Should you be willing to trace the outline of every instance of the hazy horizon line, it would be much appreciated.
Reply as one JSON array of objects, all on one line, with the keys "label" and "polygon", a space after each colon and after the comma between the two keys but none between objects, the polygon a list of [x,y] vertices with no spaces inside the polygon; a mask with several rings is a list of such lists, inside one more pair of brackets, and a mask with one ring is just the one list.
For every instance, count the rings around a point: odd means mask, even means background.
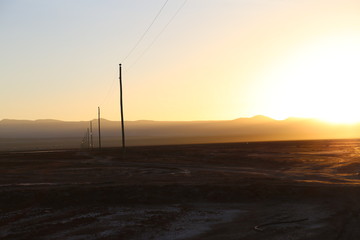
[{"label": "hazy horizon line", "polygon": [[[197,120],[159,120],[145,119],[129,120],[125,120],[125,122],[147,122],[145,121],[152,122],[205,122],[226,121],[234,121],[244,119],[260,119],[260,118],[269,120],[278,121],[284,121],[293,119],[310,120],[314,120],[322,122],[327,122],[329,123],[331,121],[328,121],[316,118],[306,117],[296,117],[290,116],[286,118],[282,119],[277,119],[263,115],[258,114],[260,115],[256,115],[249,117],[241,117],[233,119],[219,119]],[[2,118],[4,119],[0,119],[0,122],[5,121],[18,121],[39,122],[53,121],[60,122],[85,122],[98,120],[99,119],[95,118],[88,120],[66,120],[49,118],[31,119],[22,119],[6,118]],[[113,122],[120,122],[120,120],[113,120],[105,118],[101,118],[101,120],[103,120]],[[354,124],[360,123],[360,121],[358,122],[351,123]],[[348,123],[339,123],[342,124],[350,124]]]}]

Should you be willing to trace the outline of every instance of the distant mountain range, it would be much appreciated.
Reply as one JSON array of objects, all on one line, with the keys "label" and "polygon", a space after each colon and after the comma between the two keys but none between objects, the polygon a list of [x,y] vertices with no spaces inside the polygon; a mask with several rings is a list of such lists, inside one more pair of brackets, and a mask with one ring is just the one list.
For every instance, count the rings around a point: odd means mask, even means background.
[{"label": "distant mountain range", "polygon": [[[331,124],[312,119],[291,118],[284,120],[276,120],[263,116],[256,116],[251,118],[241,118],[233,120],[217,121],[150,121],[146,120],[134,121],[126,121],[125,124],[127,141],[129,145],[181,144],[190,143],[227,142],[246,141],[298,140],[313,139],[356,138],[360,137],[360,124],[352,125]],[[77,147],[82,139],[89,125],[87,121],[72,122],[53,120],[37,120],[33,121],[25,120],[13,120],[5,119],[0,121],[0,143],[8,149],[12,145],[8,142],[15,144],[14,138],[23,141],[33,139],[32,141],[38,141],[46,139],[54,144],[55,139],[72,139],[72,141],[67,140],[65,145],[55,144],[58,147]],[[103,142],[109,146],[115,146],[120,144],[119,139],[121,135],[120,122],[102,119],[101,124]],[[94,141],[97,145],[98,131],[98,127],[97,120],[92,120]]]}]

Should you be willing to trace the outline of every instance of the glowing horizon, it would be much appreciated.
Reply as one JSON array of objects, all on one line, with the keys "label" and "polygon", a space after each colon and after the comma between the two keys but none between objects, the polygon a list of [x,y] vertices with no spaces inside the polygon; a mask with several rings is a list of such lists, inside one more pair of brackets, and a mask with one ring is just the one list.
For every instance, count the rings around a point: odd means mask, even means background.
[{"label": "glowing horizon", "polygon": [[[168,122],[197,122],[195,121],[203,122],[210,121],[208,122],[219,121],[231,121],[239,119],[249,119],[259,117],[259,116],[277,121],[285,121],[290,119],[307,120],[313,120],[321,122],[325,124],[340,125],[353,125],[360,124],[360,121],[349,121],[339,120],[341,121],[333,120],[329,120],[322,118],[318,118],[299,116],[279,117],[273,116],[269,116],[258,114],[259,115],[247,116],[242,116],[232,119],[207,119],[185,120],[169,120],[155,119],[157,120],[151,119],[139,119],[133,120],[125,119],[125,123],[127,121],[145,121]],[[0,121],[6,120],[15,121],[51,121],[74,122],[80,122],[97,121],[97,118],[90,119],[86,120],[75,120],[53,119],[49,118],[43,119],[17,119],[3,118],[5,119],[0,119]],[[101,117],[101,119],[109,121],[120,121],[120,119],[110,119]]]},{"label": "glowing horizon", "polygon": [[[182,9],[183,0],[169,2],[146,36],[128,59],[124,59],[164,3],[162,0],[150,1],[143,0],[118,2],[89,2],[82,0],[65,2],[58,0],[46,2],[38,0],[27,2],[5,0],[1,3],[0,28],[4,34],[0,76],[2,93],[0,97],[1,106],[0,119],[54,119],[74,121],[93,119],[97,118],[97,106],[102,107],[102,117],[111,120],[119,120],[118,63],[123,65],[124,101],[125,120],[188,121],[211,120],[227,120],[258,115],[262,115],[281,120],[292,117],[317,119],[328,122],[350,124],[360,122],[360,112],[356,109],[360,100],[360,69],[357,65],[360,61],[360,2],[354,0],[276,1],[232,0],[228,1],[212,0],[187,1]],[[162,31],[179,8],[181,10],[166,29]]]}]

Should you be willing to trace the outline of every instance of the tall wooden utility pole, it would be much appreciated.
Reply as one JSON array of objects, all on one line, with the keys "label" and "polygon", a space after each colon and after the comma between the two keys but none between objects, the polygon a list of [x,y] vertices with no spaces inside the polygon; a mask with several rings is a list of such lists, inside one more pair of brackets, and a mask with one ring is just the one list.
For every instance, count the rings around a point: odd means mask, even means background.
[{"label": "tall wooden utility pole", "polygon": [[124,125],[123,108],[123,100],[122,83],[122,71],[121,64],[119,64],[119,74],[120,90],[120,104],[121,116],[121,120],[122,136],[122,144],[123,152],[125,152],[125,134]]},{"label": "tall wooden utility pole", "polygon": [[92,150],[93,148],[93,132],[92,125],[92,121],[90,121],[90,146]]},{"label": "tall wooden utility pole", "polygon": [[101,120],[100,115],[100,107],[98,107],[98,131],[99,145],[99,150],[101,150],[101,129],[100,120],[101,122],[100,118]]},{"label": "tall wooden utility pole", "polygon": [[88,127],[87,129],[86,135],[87,139],[87,146],[89,150],[90,148],[90,131]]}]

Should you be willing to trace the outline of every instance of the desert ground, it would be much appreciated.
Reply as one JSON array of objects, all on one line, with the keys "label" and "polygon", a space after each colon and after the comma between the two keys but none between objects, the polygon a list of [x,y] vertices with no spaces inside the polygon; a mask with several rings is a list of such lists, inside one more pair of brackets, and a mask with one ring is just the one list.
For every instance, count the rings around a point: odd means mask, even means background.
[{"label": "desert ground", "polygon": [[333,140],[207,144],[163,146],[129,147],[123,153],[120,148],[109,148],[100,150],[68,150],[0,152],[0,239],[67,239],[71,240],[120,239],[208,239],[212,240],[225,239],[289,239],[294,240],[307,239],[360,239],[360,140]]}]

